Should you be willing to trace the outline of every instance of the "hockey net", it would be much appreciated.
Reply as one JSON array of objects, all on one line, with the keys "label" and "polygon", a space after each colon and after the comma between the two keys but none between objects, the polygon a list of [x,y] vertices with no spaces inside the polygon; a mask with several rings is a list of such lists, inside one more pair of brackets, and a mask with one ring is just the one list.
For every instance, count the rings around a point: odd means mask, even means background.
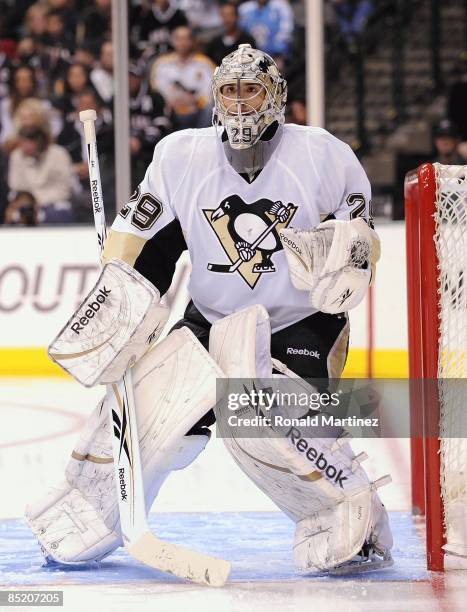
[{"label": "hockey net", "polygon": [[[405,185],[408,293],[409,365],[411,383],[411,414],[412,428],[415,434],[411,441],[412,453],[412,490],[414,506],[427,517],[427,548],[428,568],[439,571],[445,567],[445,553],[467,557],[467,441],[466,437],[467,405],[465,390],[465,354],[467,350],[467,294],[466,289],[467,249],[467,166],[450,166],[438,164],[424,164],[418,170],[407,175]],[[414,387],[415,380],[424,382]]]}]

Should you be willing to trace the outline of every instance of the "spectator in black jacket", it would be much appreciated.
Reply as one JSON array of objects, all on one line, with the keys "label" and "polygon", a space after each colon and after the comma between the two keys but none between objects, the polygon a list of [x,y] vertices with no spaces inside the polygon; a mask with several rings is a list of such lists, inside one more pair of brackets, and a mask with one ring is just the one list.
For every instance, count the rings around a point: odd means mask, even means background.
[{"label": "spectator in black jacket", "polygon": [[99,49],[104,41],[108,39],[111,28],[111,0],[95,0],[92,5],[84,9],[81,19],[79,21],[77,29],[77,41],[79,45],[86,44],[92,47],[95,53]]},{"label": "spectator in black jacket", "polygon": [[56,97],[53,101],[54,106],[62,112],[65,120],[69,120],[71,115],[77,111],[79,96],[83,91],[91,89],[94,90],[90,77],[91,70],[85,65],[78,62],[73,62],[67,69],[64,80],[57,81],[55,88]]},{"label": "spectator in black jacket", "polygon": [[158,141],[171,131],[173,126],[172,113],[161,94],[156,91],[150,91],[147,81],[144,77],[144,71],[142,67],[134,63],[129,68],[130,110],[130,143],[132,174],[132,183],[135,185],[139,184],[144,176],[145,171],[152,159],[154,148]]},{"label": "spectator in black jacket", "polygon": [[72,35],[74,40],[76,33],[77,21],[78,23],[79,7],[75,6],[82,3],[78,3],[73,0],[47,0],[47,3],[50,9],[61,11],[64,19],[66,32]]},{"label": "spectator in black jacket", "polygon": [[171,42],[171,34],[177,27],[189,25],[185,12],[178,8],[178,3],[174,0],[150,0],[137,7],[134,8],[130,15],[130,21],[131,39],[138,49],[140,53],[143,53],[144,58],[148,58],[161,55],[172,49]]},{"label": "spectator in black jacket", "polygon": [[57,9],[51,9],[47,15],[47,30],[44,39],[45,70],[47,72],[49,84],[49,91],[52,91],[57,80],[62,79],[71,61],[72,54],[74,50],[74,38],[72,34],[65,29],[65,18],[63,13]]},{"label": "spectator in black jacket", "polygon": [[239,17],[237,5],[232,1],[221,4],[220,12],[223,24],[224,32],[220,35],[214,38],[207,46],[206,53],[216,65],[220,65],[223,58],[228,54],[236,50],[239,44],[248,43],[252,45],[252,47],[256,47],[256,41],[252,36],[239,28]]}]

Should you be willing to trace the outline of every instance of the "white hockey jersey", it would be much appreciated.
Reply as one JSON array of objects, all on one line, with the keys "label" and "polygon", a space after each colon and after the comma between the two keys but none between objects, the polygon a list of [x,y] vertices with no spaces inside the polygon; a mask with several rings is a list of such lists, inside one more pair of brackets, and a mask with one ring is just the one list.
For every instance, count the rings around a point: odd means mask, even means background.
[{"label": "white hockey jersey", "polygon": [[[133,264],[143,261],[148,277],[157,285],[158,270],[164,270],[181,241],[171,233],[175,225],[183,236],[191,258],[192,270],[188,289],[195,305],[205,318],[211,322],[252,304],[264,304],[270,315],[274,332],[314,313],[308,302],[308,293],[295,289],[291,284],[286,260],[277,232],[284,227],[307,229],[315,227],[326,217],[347,220],[360,216],[370,222],[370,185],[365,173],[350,147],[323,129],[286,124],[280,142],[264,168],[251,184],[234,170],[225,157],[216,128],[185,130],[167,136],[156,146],[153,159],[142,182],[128,204],[123,207],[112,226],[113,239],[132,242],[131,248],[121,249],[118,255]],[[158,289],[163,293],[168,288],[166,284]]]}]

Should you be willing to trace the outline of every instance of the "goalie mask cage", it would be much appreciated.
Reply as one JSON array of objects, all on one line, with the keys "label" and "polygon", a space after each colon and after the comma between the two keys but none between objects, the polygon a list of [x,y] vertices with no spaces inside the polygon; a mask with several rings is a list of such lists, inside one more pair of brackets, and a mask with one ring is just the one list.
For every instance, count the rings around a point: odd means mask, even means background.
[{"label": "goalie mask cage", "polygon": [[467,166],[449,166],[436,163],[423,165],[405,177],[405,191],[409,354],[411,422],[412,499],[414,512],[426,516],[427,561],[428,569],[440,571],[451,564],[446,561],[457,558],[446,555],[467,556],[467,439],[462,437],[467,417],[467,399],[462,392],[462,385],[448,379],[465,379],[465,353],[467,349],[467,305],[465,279],[467,264]]}]

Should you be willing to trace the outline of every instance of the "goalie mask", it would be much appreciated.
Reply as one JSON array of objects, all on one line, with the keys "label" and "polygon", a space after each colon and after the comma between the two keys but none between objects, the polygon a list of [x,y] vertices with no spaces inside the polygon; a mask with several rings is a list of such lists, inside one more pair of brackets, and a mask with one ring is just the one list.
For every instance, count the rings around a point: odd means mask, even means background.
[{"label": "goalie mask", "polygon": [[214,73],[212,86],[215,105],[214,112],[215,122],[223,126],[230,145],[234,149],[246,149],[256,144],[267,128],[276,121],[279,125],[284,123],[284,112],[287,94],[287,86],[272,58],[264,52],[254,49],[248,44],[240,44],[237,51],[226,56]]}]

